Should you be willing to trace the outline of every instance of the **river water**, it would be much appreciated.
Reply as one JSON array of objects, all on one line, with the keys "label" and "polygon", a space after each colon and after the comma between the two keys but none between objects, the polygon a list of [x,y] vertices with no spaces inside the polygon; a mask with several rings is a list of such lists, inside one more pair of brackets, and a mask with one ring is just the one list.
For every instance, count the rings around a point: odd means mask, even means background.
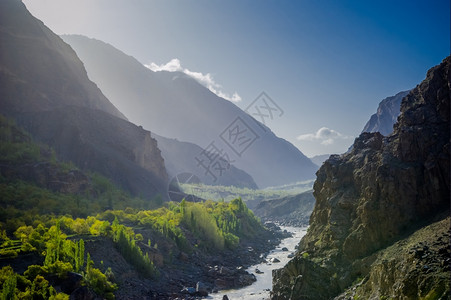
[{"label": "river water", "polygon": [[[218,293],[210,295],[203,299],[217,299],[222,300],[223,295],[227,295],[230,300],[243,299],[248,300],[258,300],[269,299],[269,292],[272,287],[272,270],[275,269],[282,268],[290,259],[287,255],[296,253],[295,247],[306,233],[307,228],[292,227],[286,226],[281,226],[281,230],[286,230],[293,233],[292,237],[282,240],[280,245],[275,249],[271,250],[266,259],[267,262],[251,266],[247,271],[256,275],[257,281],[251,285],[240,289],[224,290]],[[268,262],[275,257],[281,261],[277,263]],[[256,269],[257,269],[264,273],[259,274],[255,273]],[[289,251],[282,251],[285,246]]]}]

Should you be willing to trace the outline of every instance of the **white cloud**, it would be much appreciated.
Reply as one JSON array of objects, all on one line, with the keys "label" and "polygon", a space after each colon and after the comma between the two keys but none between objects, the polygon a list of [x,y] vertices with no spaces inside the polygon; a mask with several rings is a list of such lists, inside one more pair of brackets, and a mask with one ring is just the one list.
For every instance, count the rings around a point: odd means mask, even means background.
[{"label": "white cloud", "polygon": [[346,136],[332,129],[330,129],[326,127],[323,127],[319,129],[314,133],[303,134],[298,136],[297,139],[303,141],[320,141],[320,144],[325,146],[334,144],[335,141],[339,139],[341,140],[350,139],[354,138],[350,136]]},{"label": "white cloud", "polygon": [[153,62],[149,65],[144,65],[148,68],[155,72],[160,71],[168,71],[170,72],[183,71],[182,67],[181,66],[180,60],[175,58],[175,59],[170,60],[168,63],[164,64],[158,65]]},{"label": "white cloud", "polygon": [[176,71],[182,72],[195,79],[201,84],[208,88],[212,92],[221,97],[232,102],[238,102],[242,100],[238,93],[236,91],[231,95],[222,91],[222,86],[215,82],[211,74],[209,73],[204,74],[200,72],[195,72],[188,69],[182,67],[179,59],[175,58],[164,64],[158,65],[153,62],[150,64],[144,66],[155,72],[161,71],[178,72]]}]

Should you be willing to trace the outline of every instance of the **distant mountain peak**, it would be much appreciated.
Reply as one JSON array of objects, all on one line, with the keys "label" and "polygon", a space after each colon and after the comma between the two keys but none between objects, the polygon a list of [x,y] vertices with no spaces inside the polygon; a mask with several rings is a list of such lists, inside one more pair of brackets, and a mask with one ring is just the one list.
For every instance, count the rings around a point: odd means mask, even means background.
[{"label": "distant mountain peak", "polygon": [[361,132],[379,132],[383,135],[386,136],[393,132],[393,125],[395,124],[400,113],[400,108],[402,99],[409,94],[410,90],[400,92],[393,96],[385,98],[380,102],[376,113],[371,116],[369,121],[366,124]]}]

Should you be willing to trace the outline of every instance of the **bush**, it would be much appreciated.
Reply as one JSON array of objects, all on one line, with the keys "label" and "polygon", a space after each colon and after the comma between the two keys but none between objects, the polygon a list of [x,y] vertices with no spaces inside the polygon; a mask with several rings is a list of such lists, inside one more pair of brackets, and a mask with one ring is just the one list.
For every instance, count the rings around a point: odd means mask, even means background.
[{"label": "bush", "polygon": [[12,249],[3,249],[1,250],[0,251],[0,256],[3,257],[16,257],[18,256],[18,252],[16,250]]},{"label": "bush", "polygon": [[71,263],[67,262],[56,261],[56,262],[45,267],[43,268],[46,268],[47,273],[51,274],[55,274],[59,276],[57,277],[64,277],[66,276],[68,272],[72,272],[73,270]]},{"label": "bush", "polygon": [[[93,267],[93,262],[90,257],[89,252],[88,254],[85,279],[88,284],[93,290],[96,294],[100,295],[107,299],[115,299],[113,292],[117,289],[117,285],[108,280],[107,276],[98,269]],[[109,269],[110,277],[112,274],[111,268]]]},{"label": "bush", "polygon": [[47,270],[45,267],[38,265],[30,265],[24,273],[24,276],[30,280],[33,280],[36,276],[40,275],[43,276],[47,275]]},{"label": "bush", "polygon": [[224,235],[225,245],[227,248],[232,249],[236,248],[238,246],[239,242],[239,237],[238,237],[231,233],[225,233]]}]

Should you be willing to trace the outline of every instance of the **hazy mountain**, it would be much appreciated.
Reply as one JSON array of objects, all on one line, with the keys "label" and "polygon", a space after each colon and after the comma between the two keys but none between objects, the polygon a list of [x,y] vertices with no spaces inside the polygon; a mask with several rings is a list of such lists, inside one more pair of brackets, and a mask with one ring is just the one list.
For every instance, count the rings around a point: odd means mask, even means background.
[{"label": "hazy mountain", "polygon": [[260,218],[263,222],[270,221],[285,225],[296,226],[307,226],[315,203],[315,199],[312,190],[295,195],[287,196],[281,198],[262,201],[253,209],[254,214]]},{"label": "hazy mountain", "polygon": [[194,158],[204,150],[197,145],[187,142],[182,142],[175,139],[166,138],[152,133],[152,136],[157,140],[159,148],[164,159],[166,168],[170,179],[179,174],[184,173],[190,173],[196,175],[203,184],[212,185],[217,185],[243,187],[254,189],[258,188],[251,176],[245,172],[231,165],[228,169],[223,172],[222,176],[218,176],[216,179],[206,173],[204,169],[200,167]]},{"label": "hazy mountain", "polygon": [[333,155],[325,162],[317,173],[317,179],[314,185],[315,206],[310,219],[309,231],[300,242],[298,254],[282,269],[275,271],[273,281],[273,300],[286,299],[417,299],[426,298],[430,295],[437,299],[448,299],[450,294],[449,273],[450,179],[450,133],[451,57],[447,57],[441,64],[430,69],[425,80],[403,98],[399,117],[392,134],[385,137],[378,132],[372,133],[363,132],[355,141],[352,150],[342,155]]},{"label": "hazy mountain", "polygon": [[[232,164],[250,174],[260,188],[300,181],[313,178],[317,167],[295,147],[288,142],[274,135],[270,129],[255,120],[231,102],[219,97],[190,77],[180,72],[152,72],[135,59],[103,42],[81,36],[62,36],[73,47],[86,66],[90,78],[95,81],[109,99],[132,121],[163,136],[191,142],[206,149],[216,147],[223,155],[227,155]],[[233,133],[246,131],[240,136]]]},{"label": "hazy mountain", "polygon": [[32,16],[21,1],[11,0],[2,0],[0,4],[0,100],[2,114],[14,119],[38,140],[47,144],[54,148],[60,158],[72,161],[83,170],[96,171],[108,177],[121,186],[135,195],[152,197],[158,194],[166,195],[167,177],[162,157],[155,141],[148,132],[125,120],[124,116],[114,107],[93,82],[89,80],[83,65],[72,48],[46,27],[43,23]]},{"label": "hazy mountain", "polygon": [[322,155],[318,155],[311,157],[310,158],[311,161],[319,167],[323,164],[323,162],[327,160],[330,156],[330,154],[324,154]]},{"label": "hazy mountain", "polygon": [[379,132],[383,135],[386,136],[393,132],[393,125],[395,124],[400,113],[400,108],[402,99],[410,92],[408,91],[402,91],[395,95],[382,100],[379,105],[376,113],[371,116],[369,121],[366,124],[362,132]]}]

